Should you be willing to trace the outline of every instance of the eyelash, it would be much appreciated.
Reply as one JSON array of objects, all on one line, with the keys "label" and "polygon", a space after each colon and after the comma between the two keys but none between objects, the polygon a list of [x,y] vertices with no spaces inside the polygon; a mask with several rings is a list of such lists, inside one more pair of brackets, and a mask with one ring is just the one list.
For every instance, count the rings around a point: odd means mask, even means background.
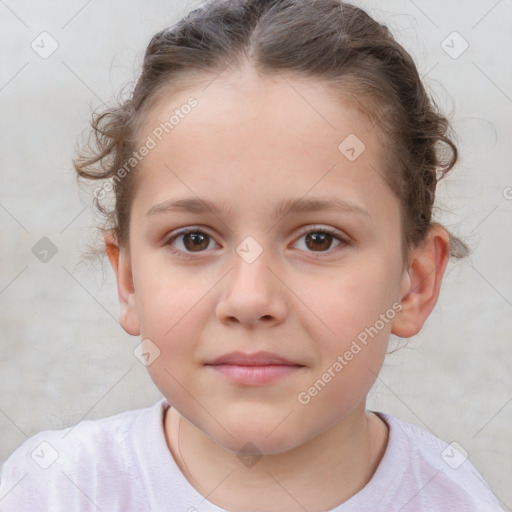
[{"label": "eyelash", "polygon": [[[313,226],[313,227],[302,233],[297,240],[309,234],[327,234],[333,236],[334,239],[339,241],[341,243],[333,249],[329,249],[328,251],[305,251],[315,254],[331,254],[342,248],[350,244],[350,243],[347,239],[340,236],[339,232],[331,228]],[[196,227],[190,227],[182,230],[171,237],[165,243],[173,254],[186,258],[194,258],[196,254],[199,255],[205,251],[200,251],[196,253],[182,251],[174,248],[172,244],[177,238],[191,233],[196,234],[202,234],[207,236],[213,240],[213,238],[206,232]]]}]

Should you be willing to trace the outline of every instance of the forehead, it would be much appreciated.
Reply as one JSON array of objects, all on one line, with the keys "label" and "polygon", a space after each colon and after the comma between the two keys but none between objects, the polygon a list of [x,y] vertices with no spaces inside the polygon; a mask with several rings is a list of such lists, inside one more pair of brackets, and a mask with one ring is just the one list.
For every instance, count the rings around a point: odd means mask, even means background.
[{"label": "forehead", "polygon": [[260,76],[251,67],[235,72],[208,77],[187,88],[168,92],[156,102],[143,121],[138,138],[141,143],[151,137],[157,143],[141,164],[143,177],[138,187],[147,200],[165,199],[176,187],[186,188],[204,197],[214,192],[222,196],[242,200],[252,188],[255,198],[257,188],[267,200],[278,195],[302,195],[312,188],[317,192],[337,190],[357,199],[374,197],[386,185],[382,177],[382,145],[370,119],[345,98],[321,81],[288,75]]},{"label": "forehead", "polygon": [[[331,134],[329,142],[335,142],[348,130],[364,138],[373,128],[373,124],[366,112],[360,108],[361,102],[349,101],[353,96],[339,87],[322,80],[289,73],[261,75],[250,65],[246,64],[243,68],[204,75],[193,74],[188,81],[185,75],[174,85],[160,88],[156,101],[150,102],[150,108],[143,113],[138,135],[140,139],[173,117],[172,138],[176,139],[189,133],[187,126],[192,126],[198,137],[210,128],[209,139],[214,140],[217,132],[236,129],[237,135],[258,134],[256,142],[263,139],[266,131],[270,139],[279,130],[281,143],[292,137],[307,136],[313,144]],[[193,97],[197,104],[191,110],[187,104]]]}]

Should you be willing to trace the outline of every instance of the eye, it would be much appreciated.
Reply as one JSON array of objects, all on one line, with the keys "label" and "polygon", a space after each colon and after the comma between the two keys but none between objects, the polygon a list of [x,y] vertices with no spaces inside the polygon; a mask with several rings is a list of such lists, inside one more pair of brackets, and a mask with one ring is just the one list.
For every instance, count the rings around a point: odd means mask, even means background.
[{"label": "eye", "polygon": [[303,233],[299,239],[300,240],[304,238],[304,244],[306,252],[333,252],[335,251],[329,251],[334,241],[338,242],[335,248],[343,245],[347,245],[348,241],[341,236],[336,230],[318,226],[314,226],[314,227]]},{"label": "eye", "polygon": [[[186,256],[191,253],[204,252],[214,240],[206,233],[196,228],[187,228],[171,237],[166,243],[171,249],[173,253]],[[176,244],[179,247],[176,249]]]},{"label": "eye", "polygon": [[[186,257],[191,254],[204,252],[211,247],[210,244],[215,243],[212,237],[207,233],[198,228],[190,227],[183,230],[177,233],[168,240],[165,245],[170,247],[171,251],[175,254]],[[300,249],[309,252],[335,252],[331,250],[334,242],[338,241],[334,248],[350,244],[347,240],[334,229],[319,226],[315,226],[301,234],[299,240],[304,239],[304,243],[305,249]]]}]

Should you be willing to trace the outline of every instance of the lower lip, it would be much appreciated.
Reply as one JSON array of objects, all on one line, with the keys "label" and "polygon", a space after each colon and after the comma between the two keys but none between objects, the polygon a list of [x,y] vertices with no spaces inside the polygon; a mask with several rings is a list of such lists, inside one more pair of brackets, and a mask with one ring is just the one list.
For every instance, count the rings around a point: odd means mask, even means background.
[{"label": "lower lip", "polygon": [[207,366],[220,373],[230,381],[238,384],[253,385],[260,385],[274,382],[291,375],[304,367],[297,365],[243,365],[221,364]]}]

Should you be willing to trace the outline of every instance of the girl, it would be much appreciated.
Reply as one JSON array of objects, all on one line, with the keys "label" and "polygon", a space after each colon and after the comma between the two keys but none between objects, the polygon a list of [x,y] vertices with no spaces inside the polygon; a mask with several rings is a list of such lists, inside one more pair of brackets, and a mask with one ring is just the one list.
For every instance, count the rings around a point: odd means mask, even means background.
[{"label": "girl", "polygon": [[138,355],[164,396],[155,406],[32,436],[12,454],[2,469],[0,510],[207,511],[498,511],[498,502],[465,454],[418,427],[384,413],[366,411],[366,397],[382,367],[390,334],[407,338],[419,332],[436,303],[449,256],[464,257],[467,247],[431,218],[436,185],[457,161],[457,149],[449,137],[449,126],[424,89],[412,59],[385,28],[360,9],[339,0],[213,0],[153,37],[146,51],[141,74],[130,99],[92,119],[96,147],[74,160],[79,177],[96,181],[95,202],[110,221],[105,230],[105,250],[116,274],[121,324],[130,335],[142,337]]}]

